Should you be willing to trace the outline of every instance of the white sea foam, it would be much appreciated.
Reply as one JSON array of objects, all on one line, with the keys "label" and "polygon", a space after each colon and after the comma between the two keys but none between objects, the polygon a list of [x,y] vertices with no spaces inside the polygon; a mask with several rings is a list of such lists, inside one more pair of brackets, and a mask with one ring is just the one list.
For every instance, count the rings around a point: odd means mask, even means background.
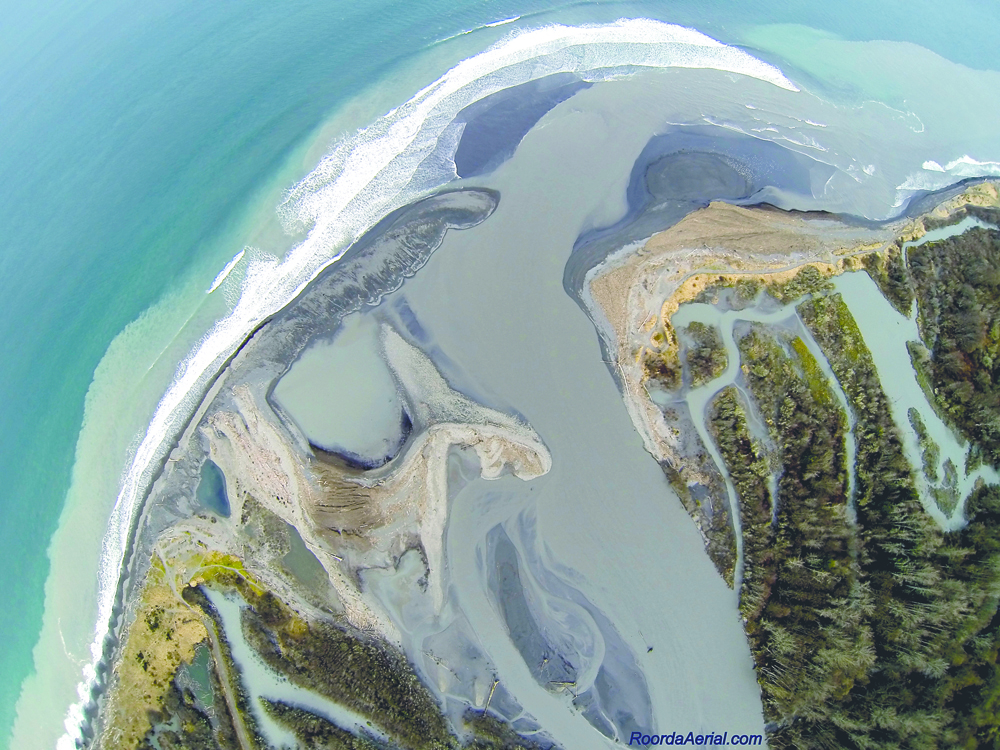
[{"label": "white sea foam", "polygon": [[490,28],[497,27],[509,24],[515,22],[522,17],[519,15],[491,23],[485,24],[484,28]]},{"label": "white sea foam", "polygon": [[500,27],[520,20],[523,16],[515,16],[461,31],[446,37],[435,42],[435,44],[440,44],[470,34],[486,29]]},{"label": "white sea foam", "polygon": [[[938,162],[931,160],[923,161],[922,171],[910,175],[897,188],[904,196],[923,191],[931,191],[943,189],[963,179],[979,177],[1000,177],[1000,161],[979,161],[966,154],[949,162],[943,166]],[[902,198],[897,202],[902,204]]]},{"label": "white sea foam", "polygon": [[216,277],[211,286],[206,293],[210,294],[220,287],[231,272],[242,259],[246,252],[246,247],[238,252]]},{"label": "white sea foam", "polygon": [[[278,211],[287,228],[308,229],[307,238],[282,260],[265,257],[249,258],[240,299],[228,316],[216,323],[179,367],[123,477],[104,542],[99,578],[100,602],[90,665],[85,666],[78,690],[80,701],[70,708],[65,721],[66,733],[57,744],[60,750],[71,748],[80,736],[84,709],[95,686],[96,663],[101,659],[129,535],[148,485],[176,434],[181,430],[205,385],[247,333],[293,298],[327,265],[338,260],[349,245],[383,216],[415,198],[416,173],[460,109],[492,93],[555,73],[572,72],[588,80],[605,80],[641,67],[714,69],[753,77],[791,91],[799,90],[777,68],[691,29],[638,18],[599,26],[570,27],[555,25],[529,31],[515,31],[488,50],[462,62],[404,104],[336,145],[311,173],[290,191]],[[215,289],[242,258],[240,252],[216,279]]]}]

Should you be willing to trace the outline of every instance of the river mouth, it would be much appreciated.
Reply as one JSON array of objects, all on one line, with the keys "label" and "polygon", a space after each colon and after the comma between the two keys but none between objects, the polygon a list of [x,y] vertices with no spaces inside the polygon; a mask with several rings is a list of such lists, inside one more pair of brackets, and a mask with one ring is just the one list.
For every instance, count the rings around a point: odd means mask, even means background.
[{"label": "river mouth", "polygon": [[[495,215],[475,229],[449,235],[422,272],[398,292],[430,338],[421,348],[442,353],[473,382],[466,395],[514,410],[536,431],[553,457],[551,471],[524,484],[506,476],[492,482],[470,481],[451,499],[446,534],[449,586],[455,621],[397,621],[433,685],[443,668],[425,652],[441,657],[443,629],[474,634],[479,659],[492,667],[507,691],[561,747],[604,746],[645,727],[740,725],[748,732],[763,732],[759,696],[746,643],[736,615],[736,597],[704,556],[702,539],[685,514],[660,466],[646,451],[625,410],[593,325],[564,287],[567,264],[583,228],[608,211],[603,182],[627,172],[646,142],[642,136],[618,144],[604,139],[596,118],[553,115],[523,140],[517,152],[485,183],[503,196]],[[608,109],[620,104],[612,87],[582,91]],[[570,167],[569,153],[589,155]]]},{"label": "river mouth", "polygon": [[[693,424],[684,439],[704,446],[705,483],[679,483],[645,438],[634,409],[638,390],[625,371],[639,361],[615,357],[583,285],[595,264],[654,220],[663,224],[720,204],[790,196],[815,204],[812,185],[837,171],[797,152],[787,160],[788,181],[769,185],[767,171],[739,170],[748,138],[721,137],[692,154],[679,148],[650,156],[671,107],[648,89],[673,90],[670,73],[573,89],[521,134],[515,149],[488,153],[463,182],[393,212],[310,284],[299,297],[258,327],[226,369],[165,467],[142,542],[185,575],[182,585],[207,592],[245,665],[255,658],[235,630],[257,617],[255,649],[280,664],[274,643],[301,644],[303,618],[320,622],[349,649],[371,647],[428,688],[430,715],[445,728],[465,726],[471,711],[551,747],[612,747],[639,733],[682,727],[705,734],[726,727],[745,735],[763,735],[765,707],[740,611],[749,560],[741,509],[721,445],[708,426],[724,389],[749,404],[754,383],[746,371],[745,341],[760,333],[773,360],[794,359],[795,376],[808,379],[810,366],[831,382],[812,395],[849,413],[848,395],[835,387],[832,367],[798,307],[825,297],[809,293],[790,302],[764,296],[685,304],[672,316],[685,352],[701,350],[706,329],[717,327],[725,361],[712,376],[696,381],[689,363],[680,371],[681,394],[651,393],[658,407],[674,408]],[[178,521],[177,487],[192,477],[193,456],[207,453],[221,470],[232,512],[200,513]],[[281,674],[246,669],[252,699],[312,700],[281,685]],[[316,704],[306,706],[359,734],[367,723],[393,728],[402,713],[382,708],[344,719]],[[825,425],[853,468],[856,424],[848,418]],[[767,414],[748,409],[750,438],[776,443]],[[238,550],[240,558],[221,565],[208,553],[180,560],[184,547]],[[651,200],[639,208],[629,204],[629,176],[639,173]],[[858,478],[848,471],[840,501],[851,524]],[[773,472],[765,525],[776,526],[782,509]],[[952,483],[956,458],[947,446],[934,469]],[[714,71],[697,71],[694,79],[723,89],[735,82]],[[289,731],[256,716],[275,744],[289,743]],[[825,215],[803,237],[822,237],[833,220]],[[710,528],[687,516],[687,503],[704,511]],[[231,571],[223,584],[206,572],[219,566]],[[288,679],[309,682],[300,661]],[[240,604],[232,595],[241,586],[255,591]],[[682,133],[698,141],[700,125],[668,134]],[[926,413],[922,422],[936,440],[936,425]],[[785,212],[771,209],[745,212],[774,217]],[[725,539],[707,552],[716,532]]]}]

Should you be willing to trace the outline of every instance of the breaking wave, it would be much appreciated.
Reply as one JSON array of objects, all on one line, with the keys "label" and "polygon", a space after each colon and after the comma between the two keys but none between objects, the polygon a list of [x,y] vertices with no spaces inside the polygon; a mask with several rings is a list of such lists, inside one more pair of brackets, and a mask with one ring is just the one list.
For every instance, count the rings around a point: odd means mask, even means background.
[{"label": "breaking wave", "polygon": [[992,161],[979,161],[966,154],[943,165],[933,160],[923,162],[921,172],[909,175],[905,181],[896,189],[913,193],[925,191],[933,191],[940,190],[967,178],[1000,176],[1000,162]]},{"label": "breaking wave", "polygon": [[[691,29],[639,18],[603,25],[573,27],[557,25],[512,33],[489,49],[462,62],[406,102],[363,129],[340,141],[312,172],[289,191],[278,211],[286,230],[306,232],[306,238],[282,260],[265,256],[247,260],[240,298],[230,314],[216,323],[179,366],[122,478],[104,542],[99,573],[99,608],[89,664],[78,687],[79,702],[69,708],[59,750],[74,748],[82,736],[99,686],[98,667],[106,657],[105,643],[113,625],[115,603],[129,542],[142,501],[164,457],[190,418],[209,381],[250,331],[293,299],[324,268],[340,258],[352,242],[390,212],[414,200],[421,187],[444,184],[455,177],[454,167],[430,158],[449,135],[449,126],[459,110],[495,92],[553,74],[569,72],[591,82],[625,76],[640,68],[692,68],[713,69],[753,77],[791,91],[799,90],[777,68]],[[219,286],[244,256],[241,251],[217,277],[210,292]]]}]

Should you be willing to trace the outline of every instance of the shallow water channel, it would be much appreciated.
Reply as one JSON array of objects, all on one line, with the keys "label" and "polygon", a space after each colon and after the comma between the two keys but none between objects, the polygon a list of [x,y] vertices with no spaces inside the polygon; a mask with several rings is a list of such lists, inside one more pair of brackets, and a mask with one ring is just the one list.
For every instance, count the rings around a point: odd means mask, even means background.
[{"label": "shallow water channel", "polygon": [[385,737],[363,717],[310,691],[293,684],[285,677],[274,672],[254,651],[244,637],[241,625],[241,611],[247,605],[236,599],[232,599],[206,588],[205,592],[218,614],[244,687],[247,691],[250,707],[254,718],[269,747],[277,749],[300,747],[291,731],[271,718],[261,703],[261,697],[301,708],[325,718],[344,728],[356,733],[365,732],[379,738]]},{"label": "shallow water channel", "polygon": [[[920,341],[915,315],[907,318],[894,309],[882,295],[875,284],[865,272],[842,274],[833,283],[852,313],[871,353],[890,406],[890,410],[902,438],[905,452],[912,466],[925,508],[944,528],[955,529],[964,524],[963,508],[965,501],[979,479],[991,484],[1000,483],[1000,477],[992,467],[984,465],[967,474],[965,469],[969,446],[967,442],[958,438],[934,411],[918,381],[910,359],[907,343]],[[930,438],[940,449],[935,470],[941,481],[934,483],[920,470],[923,462],[918,436],[908,419],[909,409],[917,410]],[[951,490],[956,494],[958,503],[953,513],[946,517],[930,497],[933,488]],[[954,487],[947,487],[949,474],[955,478]],[[945,470],[949,462],[955,471]]]},{"label": "shallow water channel", "polygon": [[939,241],[963,233],[968,230],[977,227],[991,229],[996,229],[996,226],[972,216],[967,216],[959,222],[955,224],[931,230],[927,232],[917,240],[910,241],[903,244],[902,248],[904,252],[911,247],[922,245],[929,242]]},{"label": "shallow water channel", "polygon": [[[906,342],[919,340],[915,317],[906,318],[891,306],[866,272],[845,273],[833,280],[835,291],[841,295],[857,323],[871,354],[897,426],[925,508],[944,529],[955,529],[965,523],[961,508],[978,480],[999,483],[1000,478],[992,467],[982,466],[966,475],[965,468],[969,447],[937,415],[919,384],[909,356]],[[682,305],[671,319],[675,328],[680,329],[696,321],[719,328],[728,359],[727,368],[718,378],[678,395],[653,392],[654,401],[663,405],[679,398],[687,405],[701,440],[724,477],[734,518],[739,519],[736,495],[722,459],[707,430],[706,419],[708,405],[720,390],[730,385],[740,389],[751,408],[748,425],[758,438],[768,441],[768,437],[753,412],[753,402],[746,390],[734,331],[740,324],[759,323],[781,328],[801,338],[817,361],[848,420],[849,431],[844,435],[850,494],[853,503],[855,480],[854,466],[856,451],[853,416],[844,393],[825,356],[794,309],[801,300],[782,306],[770,298],[758,298],[754,307],[740,310],[728,309],[725,304],[690,303]],[[916,411],[939,452],[935,467],[937,481],[925,475],[919,438],[908,416],[911,409]],[[948,515],[935,503],[934,490],[953,493],[959,503]],[[742,561],[741,541],[738,536],[738,547]],[[772,497],[776,496],[776,487],[772,485]]]},{"label": "shallow water channel", "polygon": [[[784,329],[802,340],[818,363],[848,420],[848,430],[845,434],[845,449],[848,468],[849,497],[853,503],[855,482],[854,471],[856,443],[853,433],[854,422],[845,394],[834,376],[827,359],[798,316],[794,306],[799,302],[779,306],[772,298],[765,302],[762,294],[758,299],[755,307],[739,310],[706,303],[690,303],[682,305],[670,320],[677,330],[698,322],[719,328],[728,359],[726,369],[720,376],[696,388],[688,389],[682,397],[688,408],[699,436],[725,481],[732,517],[737,529],[738,581],[742,571],[742,537],[737,496],[724,462],[707,430],[707,413],[710,402],[721,390],[732,385],[742,392],[745,403],[749,405],[748,426],[757,438],[769,443],[771,439],[753,407],[754,402],[748,391],[742,375],[740,353],[736,343],[734,330],[739,324],[759,323]],[[771,498],[777,498],[777,475],[771,475]],[[654,394],[654,400],[662,405],[667,403],[662,394]]]}]

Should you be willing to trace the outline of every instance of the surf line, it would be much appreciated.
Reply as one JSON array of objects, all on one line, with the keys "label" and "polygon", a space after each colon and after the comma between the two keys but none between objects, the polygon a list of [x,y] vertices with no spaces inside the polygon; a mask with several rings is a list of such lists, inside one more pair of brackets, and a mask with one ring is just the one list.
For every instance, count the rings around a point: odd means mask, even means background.
[{"label": "surf line", "polygon": [[497,27],[511,23],[515,22],[523,16],[518,15],[491,23],[485,25],[483,28],[492,28]]},{"label": "surf line", "polygon": [[[573,72],[585,80],[609,80],[607,70],[624,77],[623,67],[698,68],[743,74],[791,91],[799,90],[780,70],[739,49],[725,45],[693,29],[646,19],[623,19],[611,24],[577,26],[550,25],[530,30],[516,30],[492,47],[461,62],[405,103],[338,143],[312,172],[290,190],[277,212],[286,230],[305,231],[308,236],[284,258],[254,259],[247,267],[240,298],[227,317],[221,318],[181,363],[120,480],[119,493],[111,512],[100,561],[98,607],[91,652],[93,661],[84,668],[77,689],[79,701],[68,708],[65,720],[66,731],[57,744],[59,750],[74,748],[96,714],[110,635],[121,616],[116,600],[137,518],[149,489],[177,436],[183,431],[210,382],[249,333],[298,294],[325,268],[340,259],[349,246],[384,216],[416,199],[420,192],[411,183],[424,161],[428,145],[445,136],[446,128],[462,108],[493,93],[557,72]],[[584,45],[590,53],[587,57],[575,54]],[[243,258],[238,252],[228,272]],[[439,187],[449,181],[442,176]]]}]

